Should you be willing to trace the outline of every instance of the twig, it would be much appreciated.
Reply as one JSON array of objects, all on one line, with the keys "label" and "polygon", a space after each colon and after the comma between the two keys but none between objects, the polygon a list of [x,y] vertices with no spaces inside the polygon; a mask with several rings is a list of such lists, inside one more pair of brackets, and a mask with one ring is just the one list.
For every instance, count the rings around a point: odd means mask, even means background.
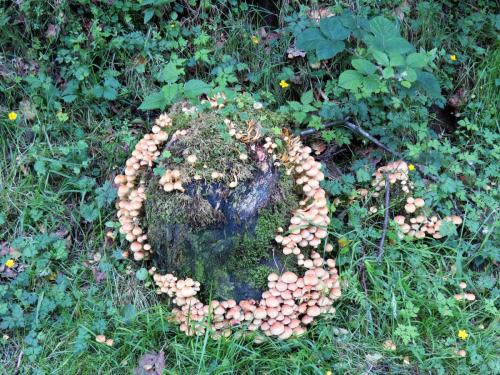
[{"label": "twig", "polygon": [[384,252],[384,244],[388,227],[389,217],[390,192],[390,183],[388,175],[386,173],[385,178],[385,189],[384,212],[384,216],[383,229],[382,236],[379,243],[377,257],[377,261],[379,262],[382,260]]},{"label": "twig", "polygon": [[21,363],[21,361],[24,353],[25,352],[21,351],[17,359],[16,368],[14,374],[17,374]]},{"label": "twig", "polygon": [[[343,126],[355,133],[356,133],[367,139],[385,151],[397,158],[403,160],[408,163],[412,163],[404,159],[405,158],[401,154],[393,150],[386,146],[358,125],[351,120],[349,117],[344,120],[326,123],[323,125],[323,129],[339,126]],[[420,164],[414,163],[417,169],[420,173],[428,178],[434,182],[438,182],[438,178],[432,175],[425,172],[424,166]],[[307,129],[299,133],[301,137],[310,135],[314,134],[319,131],[316,129]]]}]

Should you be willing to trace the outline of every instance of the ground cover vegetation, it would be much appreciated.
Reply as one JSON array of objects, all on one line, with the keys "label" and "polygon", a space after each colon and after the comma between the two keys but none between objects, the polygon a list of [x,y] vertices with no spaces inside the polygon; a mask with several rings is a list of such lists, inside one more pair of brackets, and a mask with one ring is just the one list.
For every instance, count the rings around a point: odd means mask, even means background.
[{"label": "ground cover vegetation", "polygon": [[[364,373],[499,373],[498,346],[498,96],[500,59],[498,36],[500,21],[495,1],[336,1],[330,3],[142,0],[104,1],[2,1],[0,8],[0,374],[127,374],[134,370],[141,374],[291,373],[295,374]],[[159,114],[181,100],[198,100],[222,92],[235,108],[246,95],[287,121],[279,122],[297,132],[309,128],[318,131],[302,139],[315,151],[327,178],[321,185],[328,192],[331,215],[329,242],[334,244],[343,295],[336,304],[337,313],[323,317],[301,337],[285,340],[265,339],[258,343],[240,334],[214,341],[207,336],[186,338],[171,321],[168,300],[157,296],[146,262],[141,264],[124,257],[124,238],[120,238],[114,205],[117,193],[113,182],[131,151]],[[440,217],[460,215],[461,226],[443,225],[440,238],[399,236],[399,224],[392,219],[384,229],[384,188],[374,195],[371,185],[373,172],[396,157],[342,126],[322,127],[348,117],[407,161],[415,194]],[[393,219],[408,202],[393,188],[388,209]]]}]

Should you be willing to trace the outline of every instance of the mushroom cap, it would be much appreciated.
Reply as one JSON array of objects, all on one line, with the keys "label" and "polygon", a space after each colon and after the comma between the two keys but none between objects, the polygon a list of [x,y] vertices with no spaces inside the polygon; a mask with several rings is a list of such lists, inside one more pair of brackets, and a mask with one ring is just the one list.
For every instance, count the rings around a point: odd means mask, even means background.
[{"label": "mushroom cap", "polygon": [[404,224],[405,220],[405,217],[401,215],[397,215],[399,216],[394,217],[395,222],[400,225]]},{"label": "mushroom cap", "polygon": [[254,312],[254,317],[257,319],[262,320],[266,318],[267,316],[267,314],[266,309],[258,307]]},{"label": "mushroom cap", "polygon": [[280,302],[279,301],[276,297],[271,296],[266,299],[266,306],[271,307],[275,307],[279,306]]},{"label": "mushroom cap", "polygon": [[321,312],[321,309],[316,305],[312,305],[314,306],[310,306],[307,310],[307,315],[313,317],[319,316]]},{"label": "mushroom cap", "polygon": [[407,213],[412,213],[416,211],[416,206],[413,204],[410,203],[406,204],[404,208]]},{"label": "mushroom cap", "polygon": [[289,284],[294,283],[297,281],[298,277],[295,273],[289,271],[282,274],[281,278],[283,282]]},{"label": "mushroom cap", "polygon": [[269,274],[267,278],[269,282],[270,281],[276,281],[280,278],[279,277],[276,273],[272,273],[270,274]]},{"label": "mushroom cap", "polygon": [[424,199],[420,198],[416,198],[414,201],[414,205],[418,208],[424,207],[425,206],[425,202]]},{"label": "mushroom cap", "polygon": [[284,332],[285,328],[283,324],[279,322],[275,322],[270,328],[271,334],[277,336],[281,335]]}]

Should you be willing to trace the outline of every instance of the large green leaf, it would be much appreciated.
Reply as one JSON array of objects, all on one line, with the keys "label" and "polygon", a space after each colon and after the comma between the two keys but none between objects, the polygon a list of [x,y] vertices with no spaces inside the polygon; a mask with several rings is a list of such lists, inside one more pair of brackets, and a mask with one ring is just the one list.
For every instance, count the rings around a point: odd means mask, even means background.
[{"label": "large green leaf", "polygon": [[320,22],[320,29],[323,34],[332,40],[344,40],[349,37],[350,31],[344,27],[338,17],[330,17],[328,18],[323,18]]},{"label": "large green leaf", "polygon": [[169,85],[164,85],[161,90],[165,99],[166,103],[167,104],[171,104],[177,99],[179,94],[181,90],[181,85],[179,84],[167,84]]},{"label": "large green leaf", "polygon": [[405,39],[400,36],[399,31],[395,24],[382,16],[378,16],[370,20],[370,30],[373,35],[369,35],[364,38],[364,41],[371,47],[376,50],[383,51],[387,53],[406,53],[413,50],[413,46]]},{"label": "large green leaf", "polygon": [[201,95],[202,94],[207,93],[211,88],[211,86],[203,81],[201,80],[194,79],[187,81],[184,85],[184,93],[187,98],[193,99]]},{"label": "large green leaf", "polygon": [[377,16],[379,17],[375,17],[369,21],[369,27],[371,32],[376,35],[378,34],[381,35],[391,36],[395,35],[399,36],[399,31],[395,24],[386,18],[382,16]]},{"label": "large green leaf", "polygon": [[296,43],[296,47],[301,50],[308,51],[315,50],[318,46],[318,44],[327,41],[325,37],[323,36],[318,28],[308,28],[298,35]]},{"label": "large green leaf", "polygon": [[180,70],[174,62],[169,62],[162,71],[158,78],[161,82],[170,83],[174,83],[179,79],[180,75],[184,74],[184,70],[181,68]]},{"label": "large green leaf", "polygon": [[165,107],[168,103],[165,97],[161,91],[149,95],[147,96],[139,107],[140,111],[141,110],[164,109]]},{"label": "large green leaf", "polygon": [[419,69],[425,67],[428,63],[428,58],[426,54],[422,53],[411,53],[411,54],[407,56],[406,62],[408,66],[415,69]]},{"label": "large green leaf", "polygon": [[360,72],[368,75],[372,74],[376,71],[377,67],[366,59],[352,59],[352,64],[355,69]]},{"label": "large green leaf", "polygon": [[379,65],[386,66],[390,65],[389,64],[389,59],[386,53],[376,50],[372,52],[373,56]]},{"label": "large green leaf", "polygon": [[439,99],[442,98],[441,93],[441,88],[439,82],[433,74],[427,72],[417,71],[417,82],[416,80],[417,85],[425,90],[428,96],[435,99]]},{"label": "large green leaf", "polygon": [[355,90],[361,86],[363,78],[363,75],[357,71],[353,70],[347,70],[343,72],[342,72],[339,77],[339,85],[344,88],[350,90]]},{"label": "large green leaf", "polygon": [[342,41],[332,41],[326,40],[317,44],[316,51],[317,57],[321,60],[325,60],[333,58],[337,54],[345,49],[345,43]]}]

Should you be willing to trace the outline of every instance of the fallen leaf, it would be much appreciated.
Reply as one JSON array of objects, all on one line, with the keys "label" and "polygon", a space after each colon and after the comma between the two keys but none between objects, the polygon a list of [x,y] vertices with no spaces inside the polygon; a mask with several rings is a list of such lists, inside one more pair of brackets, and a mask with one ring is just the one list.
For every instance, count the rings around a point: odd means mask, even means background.
[{"label": "fallen leaf", "polygon": [[164,353],[165,352],[161,351],[157,353],[154,352],[143,355],[139,360],[139,365],[134,371],[134,375],[161,375],[165,367],[165,362]]}]

